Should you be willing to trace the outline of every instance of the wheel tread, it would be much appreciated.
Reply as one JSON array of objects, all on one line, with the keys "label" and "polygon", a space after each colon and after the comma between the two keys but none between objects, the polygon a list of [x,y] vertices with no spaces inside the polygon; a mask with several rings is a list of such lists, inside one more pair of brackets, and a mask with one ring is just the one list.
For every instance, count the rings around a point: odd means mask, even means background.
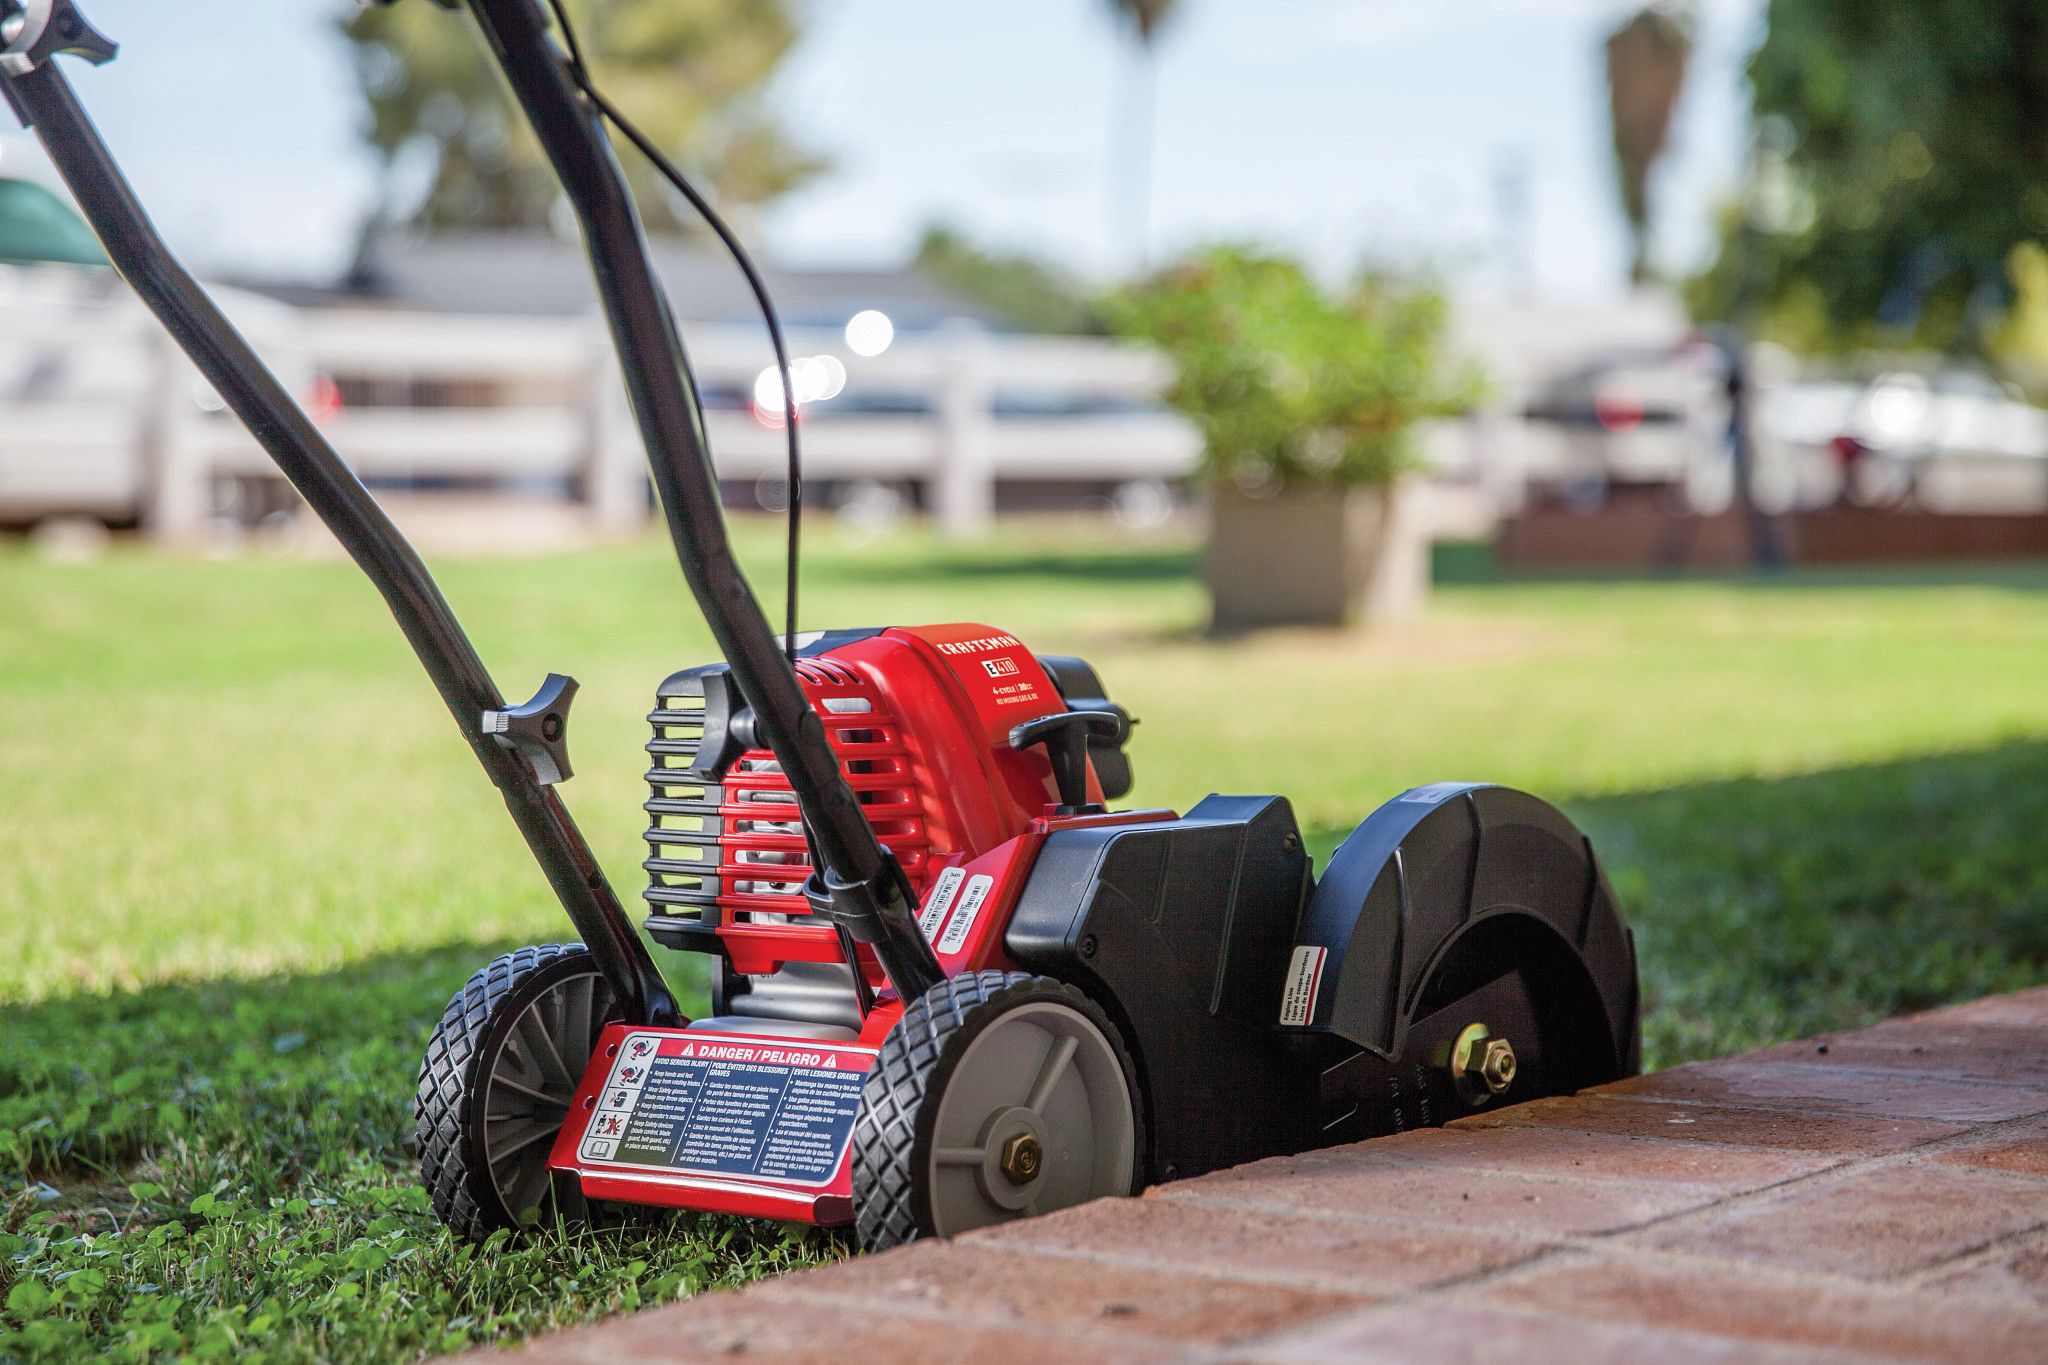
[{"label": "wheel tread", "polygon": [[989,970],[962,974],[938,985],[908,1007],[884,1041],[865,1082],[854,1129],[851,1162],[857,1233],[864,1249],[879,1250],[913,1240],[926,1232],[918,1205],[918,1120],[935,1072],[953,1041],[981,1011],[1002,1008],[1014,995],[1052,993],[1091,1016],[1115,1048],[1133,1084],[1131,1094],[1139,1138],[1139,1168],[1143,1167],[1143,1106],[1127,1053],[1114,1026],[1078,988],[1028,973]]},{"label": "wheel tread", "polygon": [[414,1108],[415,1128],[422,1180],[436,1213],[458,1236],[478,1243],[498,1229],[516,1226],[491,1197],[479,1199],[477,1183],[489,1181],[488,1173],[476,1169],[466,1138],[464,1117],[479,1079],[479,1050],[505,1002],[540,972],[568,959],[589,958],[588,950],[580,943],[527,946],[502,955],[477,971],[451,999],[430,1036],[420,1067]]}]

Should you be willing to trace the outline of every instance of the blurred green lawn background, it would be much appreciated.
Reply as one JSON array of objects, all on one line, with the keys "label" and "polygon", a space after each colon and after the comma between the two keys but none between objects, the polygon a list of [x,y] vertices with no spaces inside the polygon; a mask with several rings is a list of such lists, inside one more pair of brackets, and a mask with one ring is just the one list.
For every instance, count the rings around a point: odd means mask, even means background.
[{"label": "blurred green lawn background", "polygon": [[[0,548],[0,1180],[0,1355],[264,1348],[274,1356],[391,1357],[513,1335],[834,1252],[831,1242],[705,1219],[596,1244],[458,1253],[425,1214],[403,1144],[419,1043],[452,989],[497,950],[569,932],[495,798],[372,591],[342,560],[178,560],[129,549],[89,566],[52,565]],[[2048,952],[2048,686],[2048,569],[1711,581],[1447,582],[1423,621],[1379,634],[1206,640],[1192,545],[1047,524],[1013,526],[967,548],[914,536],[863,546],[814,533],[805,580],[805,626],[981,619],[1044,651],[1084,654],[1142,723],[1133,742],[1138,802],[1186,808],[1210,791],[1288,794],[1323,854],[1379,802],[1420,781],[1485,778],[1556,799],[1592,832],[1637,933],[1646,988],[1646,1061],[1659,1066],[2043,978]],[[652,541],[569,557],[445,564],[443,585],[509,694],[523,696],[551,668],[580,678],[568,798],[627,902],[638,906],[644,717],[661,676],[713,655],[664,546]],[[748,523],[738,538],[774,600],[775,528]],[[700,996],[696,963],[665,956],[687,998]]]}]

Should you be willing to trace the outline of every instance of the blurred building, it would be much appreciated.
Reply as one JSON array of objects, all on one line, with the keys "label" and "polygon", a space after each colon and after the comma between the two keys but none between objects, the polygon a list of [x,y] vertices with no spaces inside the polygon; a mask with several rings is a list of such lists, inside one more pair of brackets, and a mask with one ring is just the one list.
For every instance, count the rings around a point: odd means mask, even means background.
[{"label": "blurred building", "polygon": [[[343,280],[325,286],[215,286],[216,296],[294,388],[359,474],[384,493],[450,505],[479,497],[555,507],[610,530],[643,523],[651,510],[644,459],[579,246],[544,232],[387,238]],[[1104,339],[1020,335],[990,311],[914,270],[769,270],[792,350],[806,445],[805,486],[813,503],[879,521],[920,510],[967,534],[1001,508],[1098,507],[1143,523],[1169,516],[1200,452],[1194,431],[1159,401],[1170,374],[1149,350]],[[80,515],[186,538],[280,518],[292,503],[266,459],[110,270],[78,261],[90,236],[52,186],[22,178],[0,201],[19,210],[0,230],[27,244],[0,271],[0,523]],[[782,384],[750,293],[732,263],[696,241],[657,241],[653,251],[688,335],[717,470],[735,505],[775,508],[787,500]]]},{"label": "blurred building", "polygon": [[[329,304],[369,301],[445,314],[574,317],[597,307],[582,243],[539,230],[418,236],[391,234],[375,243],[346,277],[325,290],[295,291],[298,301]],[[890,317],[897,331],[928,331],[956,319],[968,319],[988,329],[1006,330],[1008,321],[911,266],[893,269],[801,269],[762,263],[762,273],[785,326],[837,329],[862,310],[878,309]],[[656,268],[680,317],[689,322],[748,325],[759,319],[756,303],[739,271],[715,242],[667,237],[651,242]]]},{"label": "blurred building", "polygon": [[[578,241],[541,231],[385,237],[333,283],[217,287],[219,300],[295,388],[365,479],[394,495],[511,497],[571,510],[623,530],[650,510],[641,453]],[[791,339],[807,454],[806,487],[817,504],[880,520],[921,511],[966,534],[999,510],[1095,508],[1150,525],[1192,501],[1200,438],[1159,398],[1171,375],[1151,351],[1097,338],[1027,336],[997,312],[917,268],[804,270],[770,265],[766,273]],[[1701,544],[1687,521],[1728,516],[1737,494],[1724,353],[1692,329],[1676,297],[1652,289],[1580,303],[1474,289],[1454,298],[1450,343],[1487,374],[1487,392],[1474,411],[1427,426],[1423,522],[1435,537],[1490,538],[1506,518],[1564,513],[1558,544],[1595,544],[1603,510],[1642,546]],[[111,271],[32,146],[0,138],[0,522],[79,514],[181,536],[283,516],[291,503],[272,468]],[[1751,422],[1756,496],[1774,515],[1853,505],[1994,518],[2048,510],[2048,418],[1984,375],[1890,358],[1834,374],[1801,373],[1788,357],[1758,357]],[[652,244],[657,267],[685,324],[719,474],[734,505],[777,508],[787,496],[780,379],[745,279],[711,241],[664,239]]]}]

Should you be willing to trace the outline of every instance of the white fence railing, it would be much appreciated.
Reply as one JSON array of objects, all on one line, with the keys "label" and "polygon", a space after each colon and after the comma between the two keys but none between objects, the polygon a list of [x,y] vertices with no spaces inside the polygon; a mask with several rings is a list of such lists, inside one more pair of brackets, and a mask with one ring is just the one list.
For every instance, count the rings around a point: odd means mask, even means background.
[{"label": "white fence railing", "polygon": [[[544,482],[584,501],[599,525],[617,530],[639,522],[649,510],[644,458],[609,343],[594,319],[447,316],[372,308],[270,309],[251,337],[290,384],[311,396],[321,379],[334,381],[344,402],[323,420],[326,433],[352,466],[367,478]],[[1145,349],[1107,340],[1008,336],[962,324],[933,333],[903,335],[879,357],[854,356],[835,332],[792,332],[793,356],[831,356],[846,370],[843,392],[805,407],[803,434],[808,478],[914,482],[946,529],[969,533],[991,516],[997,481],[1173,481],[1194,469],[1200,441],[1190,426],[1156,401],[1170,375],[1162,359]],[[0,332],[0,516],[46,509],[132,515],[159,535],[176,540],[204,533],[218,480],[272,472],[263,454],[135,306],[115,303],[85,313],[8,308]],[[783,432],[755,418],[750,401],[772,354],[758,329],[696,325],[685,328],[719,477],[732,481],[779,477],[784,467]]]}]

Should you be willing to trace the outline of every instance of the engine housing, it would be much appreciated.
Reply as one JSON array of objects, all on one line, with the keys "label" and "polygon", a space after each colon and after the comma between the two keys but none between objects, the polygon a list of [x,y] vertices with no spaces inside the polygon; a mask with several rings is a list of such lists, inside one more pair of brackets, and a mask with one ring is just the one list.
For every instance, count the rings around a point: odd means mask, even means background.
[{"label": "engine housing", "polygon": [[[920,899],[940,864],[980,855],[1023,833],[1058,801],[1050,763],[1042,751],[1011,748],[1009,731],[1024,721],[1070,709],[1113,709],[1092,669],[1079,659],[1035,656],[1015,636],[979,624],[828,631],[802,640],[795,665],[800,683],[878,837],[899,861]],[[650,715],[647,884],[648,934],[665,947],[719,953],[730,972],[746,978],[778,974],[791,964],[846,964],[851,946],[832,925],[815,918],[800,890],[813,869],[793,797],[725,663],[682,669],[663,682]],[[1092,799],[1114,799],[1130,789],[1130,769],[1120,742],[1090,746]],[[853,954],[870,985],[881,985],[881,972],[866,948]]]}]

